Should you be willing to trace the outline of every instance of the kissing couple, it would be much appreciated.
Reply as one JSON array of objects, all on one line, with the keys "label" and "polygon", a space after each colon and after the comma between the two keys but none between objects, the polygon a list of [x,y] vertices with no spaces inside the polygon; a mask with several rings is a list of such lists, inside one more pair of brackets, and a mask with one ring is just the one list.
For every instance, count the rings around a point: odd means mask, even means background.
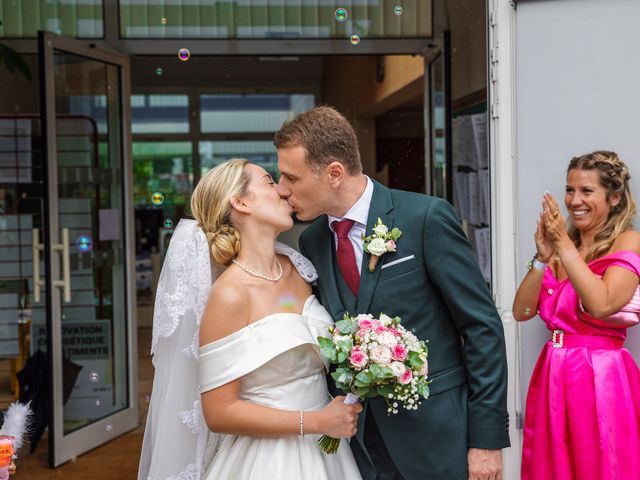
[{"label": "kissing couple", "polygon": [[[240,159],[229,160],[204,174],[190,199],[193,220],[181,220],[174,233],[164,263],[156,295],[152,347],[155,375],[138,476],[139,480],[314,479],[494,480],[502,478],[502,448],[509,446],[506,402],[507,368],[502,324],[453,206],[440,198],[388,188],[364,175],[355,130],[343,116],[331,107],[317,107],[287,122],[274,136],[280,174],[279,184],[262,167]],[[390,417],[382,397],[347,405],[326,374],[330,367],[317,342],[344,313],[401,316],[403,325],[420,339],[429,339],[430,398],[417,410],[402,410]],[[382,254],[372,270],[363,240],[378,224],[403,230],[394,250]],[[301,221],[312,221],[299,238],[299,252],[275,240],[279,234],[293,228],[292,213]],[[325,454],[316,443],[321,435],[344,439],[335,455]]]}]

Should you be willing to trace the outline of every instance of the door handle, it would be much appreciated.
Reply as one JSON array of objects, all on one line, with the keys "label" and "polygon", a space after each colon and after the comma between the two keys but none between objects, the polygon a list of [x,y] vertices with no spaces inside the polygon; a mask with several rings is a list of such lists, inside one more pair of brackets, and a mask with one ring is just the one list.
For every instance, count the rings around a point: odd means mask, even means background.
[{"label": "door handle", "polygon": [[[69,303],[71,299],[70,270],[69,228],[62,228],[62,243],[52,245],[52,250],[62,252],[62,280],[55,280],[53,283],[54,286],[63,289],[63,298],[64,302]],[[32,273],[34,288],[34,303],[39,303],[41,298],[40,293],[40,288],[45,286],[46,282],[40,278],[40,251],[44,251],[44,245],[39,242],[39,229],[32,229],[32,260],[33,264]]]},{"label": "door handle", "polygon": [[33,297],[34,303],[40,303],[40,289],[46,284],[40,277],[40,251],[44,251],[44,245],[39,242],[39,229],[35,228],[32,231],[32,268],[33,290]]},{"label": "door handle", "polygon": [[69,238],[69,229],[64,227],[61,231],[62,240],[60,244],[55,244],[51,247],[55,251],[60,251],[62,254],[62,279],[53,281],[54,287],[62,288],[63,292],[63,299],[65,303],[69,303],[71,299],[70,270],[70,261]]}]

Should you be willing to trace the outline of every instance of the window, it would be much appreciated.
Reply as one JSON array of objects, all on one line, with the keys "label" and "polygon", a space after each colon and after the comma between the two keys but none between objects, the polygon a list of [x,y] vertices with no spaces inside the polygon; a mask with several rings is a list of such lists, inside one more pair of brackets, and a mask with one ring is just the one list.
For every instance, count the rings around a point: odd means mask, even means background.
[{"label": "window", "polygon": [[[403,38],[430,37],[432,33],[432,0],[404,0],[400,2],[380,0],[361,0],[345,4],[339,1],[305,0],[245,1],[169,2],[165,0],[120,0],[120,33],[122,38],[241,38],[264,39],[299,38],[347,39],[354,34],[369,38]],[[347,9],[347,17],[343,22],[336,10],[342,7]]]},{"label": "window", "polygon": [[0,37],[36,38],[38,30],[46,30],[73,37],[84,38],[100,38],[104,37],[103,0],[66,0],[62,1],[40,0],[27,1],[23,0],[0,0],[0,19],[2,23],[0,27]]},{"label": "window", "polygon": [[240,133],[265,132],[274,133],[281,128],[283,122],[314,107],[314,95],[264,95],[248,94],[246,95],[201,95],[201,131],[208,133]]},{"label": "window", "polygon": [[199,143],[199,152],[201,160],[201,174],[205,173],[212,168],[231,158],[245,158],[259,165],[269,172],[275,180],[279,177],[277,166],[277,156],[275,148],[271,141],[252,141],[204,141]]},{"label": "window", "polygon": [[188,95],[132,95],[131,99],[132,111],[132,131],[134,134],[139,133],[185,133],[189,132],[189,99]]}]

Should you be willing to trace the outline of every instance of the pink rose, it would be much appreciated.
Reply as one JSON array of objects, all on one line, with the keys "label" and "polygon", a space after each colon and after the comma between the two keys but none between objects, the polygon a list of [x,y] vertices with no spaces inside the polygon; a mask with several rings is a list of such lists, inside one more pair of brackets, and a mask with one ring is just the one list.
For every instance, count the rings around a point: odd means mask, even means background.
[{"label": "pink rose", "polygon": [[367,335],[368,330],[364,329],[360,329],[356,334],[356,336],[362,339],[363,338],[365,338],[366,333]]},{"label": "pink rose", "polygon": [[395,252],[396,250],[396,245],[394,241],[392,240],[390,240],[386,242],[386,247],[388,252]]},{"label": "pink rose", "polygon": [[413,375],[411,369],[406,369],[405,371],[399,379],[399,382],[404,385],[408,384],[412,381]]},{"label": "pink rose", "polygon": [[389,327],[389,331],[393,333],[396,336],[400,337],[401,335],[401,333],[397,330],[395,328]]},{"label": "pink rose", "polygon": [[386,327],[381,325],[379,325],[375,327],[375,333],[379,335],[384,332],[386,332],[390,330]]},{"label": "pink rose", "polygon": [[419,371],[420,376],[427,376],[428,374],[429,369],[428,366],[428,362],[426,359],[425,362],[423,366],[421,368],[420,373]]},{"label": "pink rose", "polygon": [[350,357],[350,363],[356,368],[361,368],[365,366],[367,362],[367,357],[366,353],[359,349],[359,347],[354,347],[351,352]]},{"label": "pink rose", "polygon": [[358,321],[358,325],[360,329],[370,329],[373,327],[373,323],[372,320],[368,319],[362,319]]},{"label": "pink rose", "polygon": [[392,349],[392,358],[395,360],[399,361],[403,361],[406,359],[407,355],[407,351],[405,347],[401,344],[396,344]]}]

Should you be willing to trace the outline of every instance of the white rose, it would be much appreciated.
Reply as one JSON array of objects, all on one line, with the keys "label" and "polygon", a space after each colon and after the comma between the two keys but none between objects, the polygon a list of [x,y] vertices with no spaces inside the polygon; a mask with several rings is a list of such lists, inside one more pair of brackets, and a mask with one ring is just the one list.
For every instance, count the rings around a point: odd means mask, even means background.
[{"label": "white rose", "polygon": [[371,314],[360,314],[356,317],[356,321],[365,320],[365,319],[372,320],[373,320],[373,315]]},{"label": "white rose", "polygon": [[392,318],[384,314],[381,314],[379,318],[380,321],[383,326],[388,326],[392,324],[393,320]]},{"label": "white rose", "polygon": [[380,238],[374,238],[368,245],[368,250],[372,255],[379,256],[387,252],[386,242]]},{"label": "white rose", "polygon": [[401,362],[395,361],[390,364],[390,367],[394,375],[394,376],[398,377],[402,376],[406,369],[405,365]]},{"label": "white rose", "polygon": [[382,365],[388,365],[391,361],[391,352],[390,348],[382,345],[375,344],[368,347],[368,351],[370,359],[375,363]]},{"label": "white rose", "polygon": [[380,344],[388,347],[392,347],[398,343],[397,339],[393,333],[385,331],[386,332],[382,332],[378,335],[377,339]]},{"label": "white rose", "polygon": [[388,232],[388,228],[384,225],[380,224],[381,225],[378,225],[373,229],[376,236],[380,237],[384,237]]}]

